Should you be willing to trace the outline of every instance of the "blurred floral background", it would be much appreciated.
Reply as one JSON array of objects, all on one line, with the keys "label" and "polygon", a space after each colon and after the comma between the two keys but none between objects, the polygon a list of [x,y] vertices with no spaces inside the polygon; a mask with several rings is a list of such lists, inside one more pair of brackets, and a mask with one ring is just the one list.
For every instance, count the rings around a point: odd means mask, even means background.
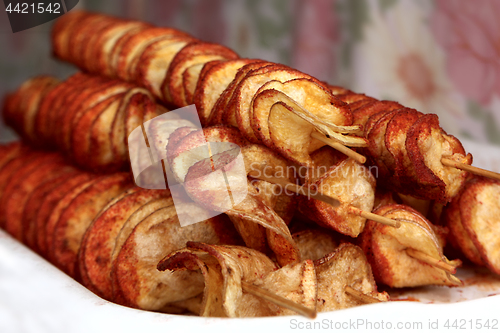
[{"label": "blurred floral background", "polygon": [[[442,125],[449,133],[483,143],[500,144],[500,0],[216,0],[81,0],[77,7],[109,14],[148,21],[158,25],[179,28],[200,39],[223,44],[235,50],[243,57],[264,59],[289,65],[330,83],[382,99],[391,99],[423,112],[439,114]],[[13,89],[29,77],[38,74],[52,74],[63,79],[77,70],[73,67],[51,58],[49,36],[52,22],[13,35],[3,7],[0,16],[0,96]],[[0,141],[13,140],[16,136],[0,122]]]}]

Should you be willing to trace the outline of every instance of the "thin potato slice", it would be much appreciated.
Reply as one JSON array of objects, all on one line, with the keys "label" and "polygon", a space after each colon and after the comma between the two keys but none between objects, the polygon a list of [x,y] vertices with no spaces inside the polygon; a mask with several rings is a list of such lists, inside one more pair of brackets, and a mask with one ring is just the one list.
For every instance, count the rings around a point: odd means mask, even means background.
[{"label": "thin potato slice", "polygon": [[490,270],[496,274],[500,274],[500,261],[499,256],[500,244],[497,237],[500,226],[499,222],[500,210],[498,203],[500,202],[500,182],[495,180],[481,178],[477,178],[469,182],[459,200],[460,204],[460,219],[464,227],[480,255],[481,259]]},{"label": "thin potato slice", "polygon": [[431,225],[421,214],[407,206],[391,204],[379,207],[374,213],[390,218],[398,220],[401,224],[400,228],[394,228],[371,221],[367,221],[367,226],[361,237],[361,244],[371,264],[376,280],[391,287],[411,287],[427,285],[433,285],[456,286],[461,284],[460,280],[446,271],[423,262],[408,255],[405,249],[413,249],[455,267],[462,263],[458,260],[449,261],[443,254],[442,246]]},{"label": "thin potato slice", "polygon": [[118,173],[108,176],[103,176],[98,179],[73,198],[70,204],[63,211],[54,227],[53,234],[53,240],[51,252],[54,264],[70,276],[74,276],[77,271],[77,256],[84,233],[93,220],[106,205],[115,197],[132,186],[131,178],[128,173]]},{"label": "thin potato slice", "polygon": [[[193,98],[196,87],[202,70],[205,65],[209,65],[212,61],[209,62],[196,64],[187,68],[184,72],[182,76],[182,82],[184,94],[184,98],[187,106],[193,104]],[[218,59],[213,61],[219,61]]]},{"label": "thin potato slice", "polygon": [[194,92],[194,104],[196,105],[202,126],[207,125],[215,108],[214,107],[220,97],[226,88],[230,85],[239,69],[255,60],[248,59],[234,59],[236,60],[221,61],[211,66],[204,74],[205,68],[203,69]]},{"label": "thin potato slice", "polygon": [[[268,146],[272,146],[272,142],[269,133],[268,120],[271,107],[278,102],[288,103],[283,94],[289,97],[297,104],[317,117],[325,122],[337,125],[333,127],[336,130],[341,130],[356,131],[360,128],[344,128],[339,126],[348,125],[351,121],[352,117],[347,106],[332,95],[322,86],[317,83],[313,80],[306,78],[288,80],[284,83],[274,80],[268,82],[259,88],[252,101],[250,114],[251,118],[252,127],[255,133],[264,144]],[[311,150],[316,150],[312,147]]]},{"label": "thin potato slice", "polygon": [[350,213],[350,207],[354,206],[364,211],[370,212],[374,206],[375,194],[375,179],[368,169],[353,160],[349,158],[340,162],[328,170],[326,174],[314,183],[314,188],[323,194],[336,199],[341,203],[339,207],[334,207],[317,199],[303,197],[299,208],[303,214],[305,214],[322,226],[328,228],[335,230],[343,234],[353,237],[357,237],[363,230],[367,219]]},{"label": "thin potato slice", "polygon": [[386,292],[379,293],[373,276],[371,268],[362,250],[357,246],[347,243],[343,243],[333,252],[314,262],[316,270],[318,289],[318,296],[317,311],[322,312],[348,308],[364,304],[345,292],[345,287],[348,286],[364,294],[382,301],[389,301],[389,296]]},{"label": "thin potato slice", "polygon": [[472,164],[472,155],[466,153],[460,141],[454,137],[445,133],[439,126],[439,121],[437,116],[432,114],[427,114],[418,119],[410,129],[407,135],[406,148],[414,165],[418,182],[418,188],[414,187],[413,195],[422,199],[433,199],[443,203],[449,202],[452,197],[456,195],[465,181],[468,174],[467,172],[454,168],[445,166],[441,163],[441,158],[446,157],[462,163],[468,164]]},{"label": "thin potato slice", "polygon": [[[171,253],[159,262],[158,269],[162,271],[167,270],[173,271],[173,274],[183,272],[187,269],[202,278],[203,301],[200,316],[211,317],[248,317],[272,315],[268,305],[258,298],[242,291],[241,281],[253,283],[259,280],[276,269],[275,265],[268,257],[257,251],[239,246],[222,246],[191,242],[187,243],[187,248]],[[197,273],[200,269],[202,274]]]},{"label": "thin potato slice", "polygon": [[228,60],[238,58],[237,54],[225,47],[215,44],[200,42],[191,42],[185,46],[176,54],[169,67],[161,89],[165,97],[170,97],[169,102],[172,102],[179,107],[188,105],[186,103],[184,90],[182,84],[182,76],[185,70],[190,67],[190,66],[215,60],[228,59]]},{"label": "thin potato slice", "polygon": [[158,98],[164,101],[170,101],[171,99],[170,94],[163,95],[169,91],[162,92],[161,88],[162,84],[165,79],[169,67],[177,52],[194,39],[189,38],[175,38],[168,40],[164,40],[158,41],[150,45],[145,49],[140,58],[137,67],[135,82],[148,89]]},{"label": "thin potato slice", "polygon": [[96,218],[85,232],[78,256],[79,267],[82,283],[95,293],[106,299],[112,299],[112,288],[110,275],[112,263],[112,254],[116,243],[116,239],[122,227],[134,213],[142,207],[161,198],[169,197],[169,192],[165,190],[147,190],[135,187],[125,192],[108,204]]},{"label": "thin potato slice", "polygon": [[[221,215],[202,222],[183,227],[180,226],[174,206],[170,206],[159,210],[150,215],[136,226],[123,245],[113,265],[112,274],[114,286],[116,291],[115,300],[122,304],[138,308],[152,310],[159,310],[169,303],[194,297],[203,291],[203,279],[194,272],[182,271],[172,274],[159,272],[155,268],[159,261],[169,253],[182,248],[187,241],[193,240],[216,244],[221,243],[235,243],[234,230],[228,219]],[[183,214],[198,214],[197,208],[185,205]],[[165,235],[171,236],[165,239]]]},{"label": "thin potato slice", "polygon": [[300,251],[301,256],[302,260],[310,259],[311,260],[317,260],[324,257],[328,254],[334,251],[339,245],[332,233],[328,232],[327,230],[311,229],[307,229],[299,232],[293,233],[292,236]]}]

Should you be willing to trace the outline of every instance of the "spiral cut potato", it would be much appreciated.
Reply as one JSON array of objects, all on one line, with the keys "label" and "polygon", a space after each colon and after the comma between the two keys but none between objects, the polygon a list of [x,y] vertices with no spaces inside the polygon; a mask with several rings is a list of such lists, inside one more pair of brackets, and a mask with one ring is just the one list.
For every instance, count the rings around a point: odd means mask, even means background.
[{"label": "spiral cut potato", "polygon": [[379,224],[369,220],[365,229],[360,236],[360,244],[365,252],[372,267],[377,282],[393,287],[413,287],[427,285],[438,285],[453,286],[462,285],[461,281],[449,272],[427,262],[416,258],[411,251],[416,250],[436,262],[444,263],[453,270],[462,264],[460,260],[449,261],[443,254],[443,245],[442,241],[435,231],[434,226],[419,213],[410,207],[396,204],[387,204],[377,208],[375,212],[381,215],[399,220],[401,224],[400,228],[393,228]]},{"label": "spiral cut potato", "polygon": [[357,94],[339,87],[330,86],[331,91],[339,98],[349,104],[353,113],[354,123],[364,127],[363,135],[369,142],[368,147],[362,150],[370,159],[371,164],[376,166],[381,185],[397,192],[428,200],[436,200],[442,203],[447,203],[457,194],[465,181],[468,173],[442,164],[441,158],[445,157],[468,165],[472,164],[472,155],[466,153],[459,140],[448,134],[440,127],[437,115],[431,114],[423,114],[413,109],[404,107],[397,102],[376,100],[363,94]]},{"label": "spiral cut potato", "polygon": [[295,313],[245,291],[244,284],[250,283],[308,308],[322,312],[352,307],[363,304],[359,299],[345,293],[344,288],[348,286],[378,301],[388,301],[388,294],[378,292],[368,263],[361,249],[353,244],[343,244],[334,251],[313,262],[311,259],[277,268],[273,262],[257,251],[241,247],[209,245],[201,243],[189,242],[186,248],[172,253],[158,264],[158,270],[169,270],[173,272],[189,270],[202,276],[204,280],[204,289],[200,312],[201,316],[230,317],[291,315]]},{"label": "spiral cut potato", "polygon": [[[231,223],[224,214],[187,227],[180,227],[169,190],[147,190],[134,186],[130,173],[116,173],[108,175],[99,175],[80,171],[68,165],[59,154],[36,151],[16,142],[6,146],[0,146],[0,193],[1,227],[100,296],[117,303],[137,308],[160,311],[181,311],[181,306],[164,309],[166,305],[194,297],[203,291],[203,280],[189,272],[166,274],[158,271],[155,266],[166,255],[185,246],[187,241],[196,241],[217,244],[241,244],[241,240]],[[197,214],[196,206],[186,205],[187,212],[178,213]]]},{"label": "spiral cut potato", "polygon": [[44,148],[53,147],[64,153],[73,163],[89,171],[110,172],[129,169],[129,158],[127,140],[129,133],[144,122],[168,111],[156,102],[149,91],[118,80],[111,80],[82,73],[77,73],[61,83],[55,78],[44,76],[36,77],[27,81],[15,92],[6,97],[3,108],[3,116],[7,124],[14,128],[19,135],[33,146]]},{"label": "spiral cut potato", "polygon": [[500,182],[480,177],[475,177],[468,180],[461,192],[453,200],[450,205],[446,206],[442,215],[443,220],[450,231],[449,238],[450,243],[458,250],[462,252],[466,258],[475,264],[481,266],[485,266],[497,274],[500,274],[500,261],[499,257],[500,245],[497,234],[500,230],[500,210],[499,206],[500,198]]}]

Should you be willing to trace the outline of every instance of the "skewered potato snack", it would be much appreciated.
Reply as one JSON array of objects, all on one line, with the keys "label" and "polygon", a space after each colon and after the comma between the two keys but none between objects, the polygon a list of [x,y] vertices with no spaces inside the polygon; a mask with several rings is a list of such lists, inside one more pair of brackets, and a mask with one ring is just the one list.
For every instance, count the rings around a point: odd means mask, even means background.
[{"label": "skewered potato snack", "polygon": [[[475,204],[458,206],[462,199],[470,203],[496,192],[496,183],[466,184],[462,196],[452,199],[462,190],[472,159],[457,139],[441,130],[436,115],[425,115],[394,102],[382,101],[327,84],[287,66],[256,59],[243,59],[224,46],[202,42],[180,31],[93,13],[72,11],[55,22],[52,38],[54,55],[92,74],[79,73],[62,82],[50,77],[37,77],[26,82],[4,101],[3,117],[31,146],[56,148],[65,155],[35,151],[19,143],[0,147],[0,225],[100,296],[131,307],[172,313],[191,312],[205,316],[258,316],[300,314],[313,318],[317,311],[327,311],[389,300],[388,294],[378,292],[375,281],[393,287],[432,285],[456,286],[462,282],[453,275],[461,261],[444,258],[441,231],[412,208],[387,201],[374,211],[376,186],[408,196],[444,203],[454,200],[445,212],[454,242],[475,260],[498,272],[494,259],[496,243],[488,242],[483,211]],[[145,190],[134,185],[128,170],[127,136],[136,128],[152,134],[147,137],[148,148],[162,152],[164,175],[175,179],[186,191],[186,206],[174,208],[171,190]],[[232,206],[213,177],[216,171],[236,168],[235,153],[241,153],[246,177],[242,177],[246,195]],[[187,120],[176,118],[146,123],[170,109],[195,103],[202,129]],[[311,220],[331,230],[309,229],[294,234],[290,233],[296,204],[303,219]],[[221,213],[186,227],[179,226],[180,215],[200,215],[207,209]],[[330,238],[330,230],[358,239],[360,247]],[[80,171],[66,163],[65,158],[87,171],[112,173],[103,175]],[[284,173],[280,171],[304,168],[306,173]],[[192,153],[208,145],[209,155]],[[291,193],[273,193],[280,187],[289,188]]]}]

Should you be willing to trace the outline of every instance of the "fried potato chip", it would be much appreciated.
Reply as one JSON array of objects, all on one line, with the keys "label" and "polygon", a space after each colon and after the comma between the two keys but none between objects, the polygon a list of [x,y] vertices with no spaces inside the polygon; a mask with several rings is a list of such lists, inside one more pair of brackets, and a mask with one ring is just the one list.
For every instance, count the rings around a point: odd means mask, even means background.
[{"label": "fried potato chip", "polygon": [[[157,267],[161,271],[169,270],[173,274],[189,271],[201,278],[201,286],[203,293],[203,300],[200,316],[211,317],[232,317],[255,316],[264,316],[272,314],[269,308],[262,300],[242,291],[241,281],[252,283],[261,279],[276,269],[275,264],[263,254],[255,250],[237,246],[222,246],[191,242],[187,243],[187,248],[173,252],[159,262]],[[202,274],[197,273],[200,269]]]},{"label": "fried potato chip", "polygon": [[371,268],[362,250],[357,246],[347,243],[343,243],[333,252],[314,262],[316,270],[318,288],[317,297],[317,311],[322,312],[329,311],[353,307],[364,304],[361,301],[345,292],[345,287],[348,286],[364,294],[382,301],[389,301],[389,295],[385,292],[379,293],[373,276]]},{"label": "fried potato chip", "polygon": [[[275,80],[270,81],[260,87],[255,94],[250,106],[250,115],[252,127],[255,133],[262,142],[268,147],[272,147],[272,141],[270,137],[268,124],[271,107],[277,102],[282,102],[287,103],[279,92],[288,96],[303,108],[326,122],[341,126],[348,125],[352,122],[352,117],[346,104],[341,102],[314,80],[307,78],[299,78],[287,81],[283,83],[279,81]],[[310,151],[315,150],[320,147],[310,147]],[[315,140],[314,143],[319,144],[319,141]]]},{"label": "fried potato chip", "polygon": [[[214,62],[207,63],[203,69],[194,92],[193,101],[197,108],[202,126],[207,125],[209,120],[212,116],[212,112],[217,101],[221,95],[234,79],[239,69],[246,65],[255,61],[250,59],[236,59],[234,60]],[[205,67],[209,67],[204,74]],[[209,64],[214,64],[211,66],[206,66]]]},{"label": "fried potato chip", "polygon": [[[112,274],[114,286],[119,294],[114,296],[119,303],[138,308],[152,310],[159,310],[169,303],[194,297],[203,291],[203,278],[194,272],[184,271],[173,273],[163,273],[155,269],[159,261],[169,253],[183,247],[187,241],[193,240],[216,244],[234,242],[234,238],[230,237],[236,233],[230,222],[222,215],[210,219],[206,221],[183,227],[180,226],[176,211],[179,207],[170,206],[159,210],[150,215],[136,226],[121,248],[119,253],[113,264]],[[188,204],[179,208],[186,210],[178,213],[185,214],[197,214],[198,210],[195,205],[191,206]],[[170,235],[167,239],[164,235]]]},{"label": "fried potato chip", "polygon": [[101,102],[116,95],[124,93],[131,88],[130,85],[114,80],[107,80],[94,87],[91,86],[84,91],[79,91],[80,94],[62,116],[62,120],[59,137],[60,147],[67,152],[71,152],[71,137],[76,125],[86,112]]},{"label": "fried potato chip", "polygon": [[83,173],[63,184],[51,192],[42,204],[40,213],[37,219],[37,225],[38,235],[37,240],[40,253],[50,261],[54,263],[55,259],[53,251],[54,235],[54,231],[61,215],[62,215],[67,207],[71,204],[72,200],[76,197],[99,178],[93,174]]},{"label": "fried potato chip", "polygon": [[23,226],[22,222],[22,218],[26,203],[31,193],[35,190],[37,186],[51,180],[60,174],[74,170],[75,169],[65,163],[63,157],[54,153],[49,153],[46,158],[40,160],[34,165],[27,164],[14,174],[12,179],[5,189],[3,202],[5,205],[5,230],[18,240],[22,241],[26,230]]},{"label": "fried potato chip", "polygon": [[373,101],[364,106],[359,108],[355,110],[351,109],[353,113],[353,125],[359,125],[364,128],[369,118],[374,115],[383,111],[387,111],[386,112],[398,109],[405,108],[397,102],[389,101]]},{"label": "fried potato chip", "polygon": [[489,269],[496,274],[500,274],[500,265],[499,254],[500,245],[497,237],[499,228],[499,223],[500,209],[498,204],[500,201],[500,181],[477,177],[473,180],[469,182],[463,193],[460,197],[460,220],[480,255],[482,260]]},{"label": "fried potato chip", "polygon": [[74,168],[63,168],[62,172],[58,171],[56,176],[38,186],[31,194],[26,202],[22,218],[23,234],[23,241],[25,244],[36,252],[39,252],[37,239],[37,235],[39,232],[37,223],[37,219],[41,212],[41,208],[44,201],[50,195],[52,191],[65,182],[81,173],[80,171]]},{"label": "fried potato chip", "polygon": [[226,114],[226,109],[228,109],[229,103],[231,99],[234,92],[239,84],[245,77],[252,70],[272,65],[272,63],[257,59],[251,59],[248,64],[245,65],[238,70],[230,83],[224,90],[218,98],[213,107],[208,120],[208,125],[210,126],[217,125],[222,123],[237,126],[237,124],[234,113],[232,115]]},{"label": "fried potato chip", "polygon": [[413,249],[445,263],[453,267],[457,267],[462,263],[458,260],[449,261],[443,254],[442,246],[431,225],[421,214],[407,206],[392,204],[378,208],[374,213],[390,218],[398,220],[401,224],[400,228],[395,228],[377,223],[372,221],[368,221],[365,230],[361,236],[361,244],[372,266],[373,272],[377,281],[392,287],[410,287],[426,285],[437,285],[454,286],[462,284],[460,280],[446,271],[409,256],[406,249]]},{"label": "fried potato chip", "polygon": [[53,133],[58,111],[66,97],[68,97],[67,90],[74,84],[79,83],[86,79],[87,75],[81,73],[77,73],[61,83],[47,94],[41,103],[35,121],[36,124],[35,129],[36,137],[40,140],[40,144],[48,148],[55,146],[55,141]]},{"label": "fried potato chip", "polygon": [[259,88],[266,83],[273,80],[284,82],[298,78],[308,78],[312,79],[312,77],[308,75],[284,66],[278,66],[271,70],[261,69],[254,70],[250,72],[241,80],[233,94],[230,105],[228,106],[235,114],[238,127],[246,138],[252,142],[257,143],[259,142],[251,126],[251,114],[252,116],[251,104],[254,97]]},{"label": "fried potato chip", "polygon": [[[461,205],[460,200],[462,194],[458,194],[445,208],[442,217],[446,224],[449,230],[448,239],[454,249],[460,251],[468,259],[476,265],[480,266],[484,266],[485,264],[481,257],[481,255],[464,226],[462,222],[461,211]],[[467,182],[463,189],[468,187]]]},{"label": "fried potato chip", "polygon": [[191,38],[173,38],[168,40],[160,40],[148,46],[141,55],[137,65],[135,82],[151,91],[156,97],[164,101],[172,101],[167,89],[167,91],[162,92],[161,87],[164,80],[167,74],[167,71],[172,61],[179,50],[195,39]]},{"label": "fried potato chip", "polygon": [[462,145],[459,140],[443,131],[439,126],[439,121],[437,116],[432,114],[427,114],[418,119],[410,129],[407,135],[406,146],[415,168],[419,186],[415,189],[412,195],[424,199],[434,199],[442,203],[449,202],[454,195],[456,195],[465,181],[468,174],[467,172],[454,168],[445,166],[441,163],[441,158],[446,157],[456,161],[470,165],[472,162],[472,155],[466,154]]},{"label": "fried potato chip", "polygon": [[81,67],[84,65],[82,57],[83,57],[85,48],[84,47],[85,41],[89,39],[96,32],[95,28],[101,23],[109,20],[106,16],[94,13],[79,20],[78,24],[73,26],[68,37],[68,59],[65,59]]},{"label": "fried potato chip", "polygon": [[305,177],[305,181],[310,184],[313,184],[326,174],[327,171],[333,166],[348,158],[347,156],[332,148],[328,146],[324,146],[310,154],[310,156],[315,166],[311,168],[307,168],[307,172]]},{"label": "fried potato chip", "polygon": [[317,260],[324,257],[328,254],[332,252],[338,247],[338,243],[332,233],[326,230],[312,229],[306,229],[292,234],[292,237],[299,248],[302,260],[310,259],[311,260]]},{"label": "fried potato chip", "polygon": [[74,197],[61,214],[53,230],[53,240],[51,252],[54,264],[69,275],[74,277],[77,269],[77,256],[84,233],[93,220],[106,205],[115,197],[132,186],[132,180],[129,173],[119,173],[108,176],[103,176],[99,178]]},{"label": "fried potato chip", "polygon": [[53,48],[53,52],[56,57],[64,60],[69,61],[69,40],[71,36],[72,29],[80,24],[81,21],[87,17],[96,14],[89,13],[89,12],[73,10],[69,15],[65,15],[56,21],[53,27],[51,35],[51,43]]},{"label": "fried potato chip", "polygon": [[112,254],[116,243],[116,239],[121,229],[131,216],[143,207],[158,200],[169,196],[169,191],[163,190],[147,190],[135,187],[124,192],[106,206],[87,229],[83,237],[78,256],[80,274],[83,284],[92,291],[98,295],[106,299],[112,299],[112,287],[110,274],[112,262]]},{"label": "fried potato chip", "polygon": [[[9,175],[8,181],[5,182],[0,198],[0,215],[2,220],[1,226],[15,238],[19,240],[22,240],[21,216],[26,198],[36,184],[29,182],[24,183],[24,180],[32,174],[40,167],[52,160],[61,163],[62,157],[55,153],[38,153],[28,155],[31,158],[22,158],[16,159],[7,164],[2,170],[3,175]],[[35,173],[35,181],[37,176],[39,175]],[[33,181],[34,179],[30,177],[30,181]],[[15,167],[15,169],[10,169],[10,167]]]},{"label": "fried potato chip", "polygon": [[[212,63],[213,61],[202,63],[193,65],[187,68],[182,75],[182,82],[184,94],[184,98],[187,106],[193,104],[193,98],[194,94],[200,75],[201,71],[205,65]],[[217,62],[220,60],[213,60]]]},{"label": "fried potato chip", "polygon": [[115,50],[117,54],[121,44],[122,44],[126,41],[126,37],[152,26],[146,23],[135,21],[130,21],[113,25],[103,32],[102,35],[95,44],[94,62],[91,71],[95,73],[100,73],[107,77],[112,77],[113,73],[112,62]]},{"label": "fried potato chip", "polygon": [[189,38],[190,36],[176,29],[160,27],[152,27],[139,31],[124,42],[116,61],[117,76],[123,80],[130,81],[135,77],[136,68],[139,58],[146,48],[153,43],[160,40],[170,40],[177,37]]},{"label": "fried potato chip", "polygon": [[323,194],[336,199],[341,203],[339,207],[334,207],[317,199],[303,197],[299,208],[303,214],[305,214],[322,226],[335,230],[343,234],[353,237],[357,237],[363,230],[367,219],[350,213],[350,207],[353,206],[365,211],[371,211],[374,205],[375,193],[375,179],[369,170],[364,166],[349,158],[340,162],[328,170],[326,174],[314,183],[314,188]]},{"label": "fried potato chip", "polygon": [[112,120],[120,104],[123,94],[117,94],[97,104],[86,112],[80,119],[74,129],[72,136],[72,158],[76,164],[83,168],[92,169],[100,166],[102,155],[97,154],[91,150],[99,136],[104,140],[107,140],[108,147],[99,146],[102,150],[106,148],[111,149],[109,140],[109,136],[107,131],[102,132],[103,128],[98,126],[105,126],[106,124],[100,125],[99,119],[105,122]]},{"label": "fried potato chip", "polygon": [[201,42],[191,42],[182,48],[175,56],[168,68],[167,74],[161,88],[164,96],[170,96],[173,103],[177,106],[181,107],[187,105],[182,82],[182,76],[185,70],[190,67],[190,66],[215,60],[227,59],[229,60],[238,58],[237,54],[231,50],[220,45]]}]

